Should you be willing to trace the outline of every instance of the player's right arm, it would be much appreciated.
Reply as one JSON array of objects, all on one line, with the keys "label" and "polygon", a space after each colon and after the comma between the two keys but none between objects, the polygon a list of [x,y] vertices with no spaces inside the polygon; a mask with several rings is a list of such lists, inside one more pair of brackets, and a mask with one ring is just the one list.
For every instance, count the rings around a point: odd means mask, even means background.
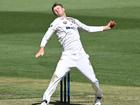
[{"label": "player's right arm", "polygon": [[38,58],[41,56],[43,56],[45,52],[44,50],[44,46],[43,48],[42,46],[36,54],[35,57]]},{"label": "player's right arm", "polygon": [[35,57],[38,58],[41,56],[43,56],[45,52],[45,50],[44,50],[46,45],[48,41],[52,35],[54,31],[52,28],[49,28],[47,32],[45,33],[44,37],[43,37],[41,42],[39,51],[36,53]]},{"label": "player's right arm", "polygon": [[42,39],[40,46],[40,48],[36,54],[35,55],[36,58],[40,58],[39,57],[44,55],[45,51],[45,47],[48,41],[54,32],[55,32],[56,28],[56,22],[54,21],[50,26]]}]

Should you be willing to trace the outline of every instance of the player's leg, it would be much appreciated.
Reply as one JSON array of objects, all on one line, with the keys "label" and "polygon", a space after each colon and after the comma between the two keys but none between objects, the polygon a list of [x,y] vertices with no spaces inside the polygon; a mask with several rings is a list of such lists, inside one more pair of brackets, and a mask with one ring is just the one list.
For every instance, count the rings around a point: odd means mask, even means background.
[{"label": "player's leg", "polygon": [[[43,100],[44,102],[40,105],[48,105],[48,104],[50,101],[50,99],[52,95],[56,89],[57,86],[60,81],[65,74],[66,76],[66,74],[69,70],[68,66],[66,65],[66,61],[62,60],[60,60],[57,65],[56,70],[53,75],[49,85],[45,92],[43,96]],[[43,104],[46,103],[47,102],[47,104]]]},{"label": "player's leg", "polygon": [[92,66],[88,58],[89,57],[84,56],[86,57],[81,57],[81,59],[79,60],[77,64],[77,68],[81,71],[81,73],[87,77],[92,83],[93,88],[94,88],[96,93],[95,94],[96,99],[98,96],[99,98],[103,96],[102,90],[101,90],[99,86],[99,82],[96,77]]}]

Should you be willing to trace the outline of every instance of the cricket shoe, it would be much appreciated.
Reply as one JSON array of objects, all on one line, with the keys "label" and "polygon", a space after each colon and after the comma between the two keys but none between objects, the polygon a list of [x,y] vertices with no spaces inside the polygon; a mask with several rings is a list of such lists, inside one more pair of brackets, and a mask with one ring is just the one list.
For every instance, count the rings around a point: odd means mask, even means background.
[{"label": "cricket shoe", "polygon": [[48,105],[50,104],[46,101],[48,100],[43,100],[41,103],[41,105]]},{"label": "cricket shoe", "polygon": [[95,105],[101,105],[101,98],[103,97],[96,97],[95,101]]}]

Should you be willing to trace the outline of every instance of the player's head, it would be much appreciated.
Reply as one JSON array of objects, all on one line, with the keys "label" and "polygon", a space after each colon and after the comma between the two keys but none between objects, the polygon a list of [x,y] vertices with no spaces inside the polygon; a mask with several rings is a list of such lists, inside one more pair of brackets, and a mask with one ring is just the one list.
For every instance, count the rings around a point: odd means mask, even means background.
[{"label": "player's head", "polygon": [[52,7],[52,11],[56,16],[61,17],[59,16],[64,16],[65,14],[65,9],[64,9],[62,4],[58,3],[55,3]]}]

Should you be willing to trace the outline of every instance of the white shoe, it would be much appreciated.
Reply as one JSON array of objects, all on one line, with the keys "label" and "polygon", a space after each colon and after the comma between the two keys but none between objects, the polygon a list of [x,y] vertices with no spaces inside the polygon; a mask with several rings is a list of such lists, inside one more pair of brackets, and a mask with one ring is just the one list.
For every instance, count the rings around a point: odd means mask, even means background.
[{"label": "white shoe", "polygon": [[96,97],[95,101],[95,105],[101,105],[101,101],[102,97]]},{"label": "white shoe", "polygon": [[94,104],[96,105],[101,105],[101,102],[99,101]]},{"label": "white shoe", "polygon": [[45,100],[43,101],[42,101],[41,105],[49,105],[47,101]]}]

